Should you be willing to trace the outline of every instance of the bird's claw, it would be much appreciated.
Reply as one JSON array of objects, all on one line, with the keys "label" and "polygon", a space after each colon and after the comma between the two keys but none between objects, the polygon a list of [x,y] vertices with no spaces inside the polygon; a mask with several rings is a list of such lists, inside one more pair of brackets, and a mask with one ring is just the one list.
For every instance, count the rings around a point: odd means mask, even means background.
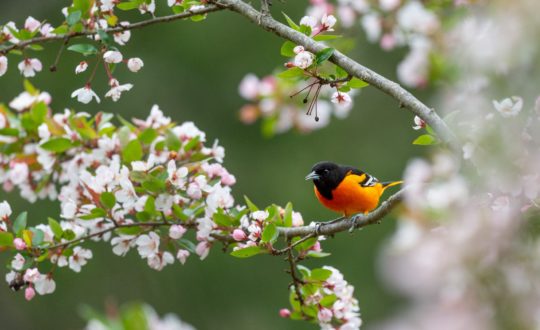
[{"label": "bird's claw", "polygon": [[359,217],[355,216],[352,216],[350,220],[351,220],[351,225],[349,229],[349,233],[353,233],[356,228],[357,222],[357,218]]}]

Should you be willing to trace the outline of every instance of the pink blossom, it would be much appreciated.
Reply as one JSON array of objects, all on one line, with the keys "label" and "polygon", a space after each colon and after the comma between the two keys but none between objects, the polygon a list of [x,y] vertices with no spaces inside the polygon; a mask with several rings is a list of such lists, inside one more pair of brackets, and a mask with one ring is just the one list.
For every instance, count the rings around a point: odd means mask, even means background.
[{"label": "pink blossom", "polygon": [[414,131],[415,130],[418,130],[426,127],[426,124],[424,120],[417,116],[415,116],[414,119],[415,126],[413,126]]},{"label": "pink blossom", "polygon": [[27,246],[23,239],[19,238],[15,238],[13,241],[13,243],[15,247],[15,249],[20,251],[26,249],[27,247]]},{"label": "pink blossom", "polygon": [[331,98],[331,102],[338,105],[345,106],[350,105],[352,101],[350,96],[346,93],[340,92],[338,91],[333,94]]},{"label": "pink blossom", "polygon": [[314,59],[314,55],[311,53],[307,51],[303,51],[295,56],[294,61],[294,65],[302,69],[305,69],[309,67],[313,64]]},{"label": "pink blossom", "polygon": [[184,249],[179,249],[177,253],[177,258],[183,266],[183,263],[184,265],[186,261],[190,254],[190,252]]},{"label": "pink blossom", "polygon": [[291,314],[291,311],[289,309],[283,308],[284,309],[280,309],[279,314],[282,318],[289,318]]},{"label": "pink blossom", "polygon": [[241,229],[235,229],[232,234],[232,237],[237,241],[242,241],[246,240],[247,236],[243,230]]},{"label": "pink blossom", "polygon": [[25,290],[25,299],[28,301],[32,300],[36,294],[34,288],[32,286],[28,286]]},{"label": "pink blossom", "polygon": [[171,225],[169,229],[169,236],[173,239],[179,239],[184,235],[187,230],[187,229],[180,225]]},{"label": "pink blossom", "polygon": [[208,255],[210,251],[210,247],[211,247],[210,243],[206,241],[201,241],[196,247],[196,254],[199,255],[200,259],[200,260],[204,260]]},{"label": "pink blossom", "polygon": [[259,79],[255,75],[250,73],[245,76],[240,83],[239,88],[239,94],[245,99],[250,100],[254,100],[258,97],[259,93]]},{"label": "pink blossom", "polygon": [[38,269],[36,268],[30,268],[25,271],[23,278],[25,282],[33,283],[40,279],[41,277],[41,275]]},{"label": "pink blossom", "polygon": [[8,66],[8,59],[7,57],[2,55],[1,57],[0,55],[0,76],[2,76],[6,73]]},{"label": "pink blossom", "polygon": [[85,61],[81,61],[76,67],[75,69],[75,73],[78,74],[84,72],[88,67],[88,63]]},{"label": "pink blossom", "polygon": [[323,323],[329,323],[332,319],[333,314],[331,310],[323,307],[323,308],[320,309],[317,315],[320,322]]},{"label": "pink blossom", "polygon": [[122,54],[118,51],[114,51],[110,50],[106,52],[105,52],[103,56],[104,61],[107,63],[118,63],[122,62],[123,58]]},{"label": "pink blossom", "polygon": [[37,20],[30,16],[26,19],[26,20],[24,25],[25,29],[31,32],[33,32],[37,30],[40,27],[41,23]]},{"label": "pink blossom", "polygon": [[139,58],[130,58],[128,61],[127,65],[129,70],[132,72],[138,72],[144,65],[143,61]]}]

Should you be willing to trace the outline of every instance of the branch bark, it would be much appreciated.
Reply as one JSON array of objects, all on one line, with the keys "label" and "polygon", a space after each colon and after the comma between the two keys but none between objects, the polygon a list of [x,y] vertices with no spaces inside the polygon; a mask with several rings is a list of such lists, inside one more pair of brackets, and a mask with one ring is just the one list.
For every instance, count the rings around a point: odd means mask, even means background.
[{"label": "branch bark", "polygon": [[[366,82],[391,96],[399,102],[400,106],[405,107],[421,118],[435,130],[442,141],[448,145],[455,151],[461,153],[461,147],[457,138],[438,114],[419,100],[413,95],[398,84],[367,68],[340,52],[337,49],[329,60],[342,68],[349,74]],[[280,37],[291,41],[302,46],[311,52],[316,53],[328,47],[323,43],[314,41],[313,39],[275,20],[269,15],[265,15],[255,9],[250,5],[240,0],[219,0],[220,4],[226,5],[228,9],[233,11],[245,17],[262,28],[275,34]]]},{"label": "branch bark", "polygon": [[387,214],[391,212],[393,208],[397,206],[403,199],[406,187],[391,196],[376,209],[367,215],[361,214],[356,214],[356,221],[353,221],[352,218],[342,218],[342,219],[331,223],[323,224],[318,229],[314,226],[288,227],[280,227],[278,228],[280,236],[288,238],[299,236],[302,237],[320,235],[332,235],[341,232],[348,231],[354,225],[354,229],[363,227],[380,222]]}]

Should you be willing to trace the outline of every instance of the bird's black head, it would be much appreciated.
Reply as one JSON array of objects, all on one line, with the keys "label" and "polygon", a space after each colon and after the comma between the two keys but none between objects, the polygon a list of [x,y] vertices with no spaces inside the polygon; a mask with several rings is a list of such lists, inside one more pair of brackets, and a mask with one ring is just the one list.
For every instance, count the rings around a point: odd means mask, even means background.
[{"label": "bird's black head", "polygon": [[312,171],[306,176],[305,180],[312,180],[320,193],[327,199],[332,199],[332,191],[339,185],[350,169],[350,167],[343,166],[330,162],[320,162],[316,164],[312,167]]}]

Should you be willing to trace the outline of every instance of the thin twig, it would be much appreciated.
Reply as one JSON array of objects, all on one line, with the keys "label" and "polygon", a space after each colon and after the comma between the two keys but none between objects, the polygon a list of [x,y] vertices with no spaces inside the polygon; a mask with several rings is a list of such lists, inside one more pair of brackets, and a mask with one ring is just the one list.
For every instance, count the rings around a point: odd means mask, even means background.
[{"label": "thin twig", "polygon": [[[227,6],[217,3],[210,5],[203,8],[190,10],[177,14],[165,16],[157,17],[139,22],[123,26],[121,25],[103,30],[106,34],[121,32],[145,27],[151,25],[183,19],[198,15],[203,15],[208,13],[223,10]],[[42,43],[59,40],[69,40],[76,37],[92,35],[98,35],[98,30],[85,30],[85,31],[38,37],[22,41],[17,44],[10,45],[4,48],[0,48],[0,54],[4,55],[8,53],[9,51],[17,49],[22,49],[32,44]]]},{"label": "thin twig", "polygon": [[289,247],[287,261],[288,259],[290,269],[289,272],[292,278],[293,282],[294,289],[297,296],[298,302],[299,300],[300,305],[303,305],[303,299],[300,290],[300,286],[304,283],[298,277],[296,270],[296,264],[291,245],[291,241],[289,238],[287,241]]}]

